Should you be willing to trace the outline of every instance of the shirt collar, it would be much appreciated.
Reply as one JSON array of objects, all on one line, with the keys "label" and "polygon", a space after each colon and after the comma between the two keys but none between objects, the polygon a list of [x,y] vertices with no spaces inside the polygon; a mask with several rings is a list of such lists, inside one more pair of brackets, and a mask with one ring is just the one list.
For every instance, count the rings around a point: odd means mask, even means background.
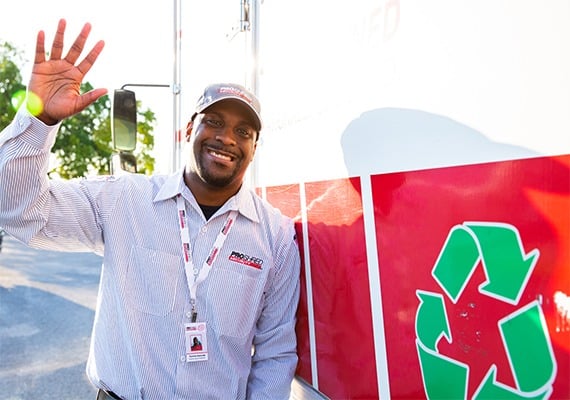
[{"label": "shirt collar", "polygon": [[184,183],[183,176],[183,168],[168,176],[160,188],[155,196],[153,201],[156,202],[162,201],[173,198],[177,195],[182,193]]},{"label": "shirt collar", "polygon": [[[231,210],[236,210],[243,215],[254,222],[259,222],[260,220],[253,198],[254,194],[251,190],[244,185],[243,184],[239,191],[226,202],[220,209],[224,212]],[[179,194],[188,193],[193,196],[190,190],[187,189],[183,177],[184,168],[167,177],[155,196],[153,201],[156,202],[162,201],[174,198]]]}]

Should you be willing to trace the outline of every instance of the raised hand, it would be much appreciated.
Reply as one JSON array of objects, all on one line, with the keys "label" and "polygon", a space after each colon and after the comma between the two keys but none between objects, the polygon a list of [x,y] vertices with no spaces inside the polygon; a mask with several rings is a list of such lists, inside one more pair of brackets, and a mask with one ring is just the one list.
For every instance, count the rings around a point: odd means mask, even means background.
[{"label": "raised hand", "polygon": [[45,34],[42,30],[37,34],[36,51],[32,73],[28,88],[28,110],[46,124],[52,125],[63,119],[78,113],[108,92],[102,87],[83,94],[80,93],[80,87],[84,77],[95,62],[104,46],[104,41],[98,41],[87,55],[79,64],[75,65],[82,52],[91,29],[91,24],[85,24],[66,56],[62,58],[66,20],[60,19],[57,30],[48,59],[47,60],[44,46]]}]

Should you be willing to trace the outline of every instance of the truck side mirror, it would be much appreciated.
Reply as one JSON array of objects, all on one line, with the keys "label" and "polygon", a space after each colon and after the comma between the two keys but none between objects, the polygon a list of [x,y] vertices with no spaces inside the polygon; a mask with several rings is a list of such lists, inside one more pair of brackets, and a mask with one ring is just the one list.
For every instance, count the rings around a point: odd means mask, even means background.
[{"label": "truck side mirror", "polygon": [[114,92],[112,112],[112,133],[113,147],[120,152],[130,152],[134,151],[136,146],[137,126],[136,99],[134,92],[126,89],[116,89]]}]

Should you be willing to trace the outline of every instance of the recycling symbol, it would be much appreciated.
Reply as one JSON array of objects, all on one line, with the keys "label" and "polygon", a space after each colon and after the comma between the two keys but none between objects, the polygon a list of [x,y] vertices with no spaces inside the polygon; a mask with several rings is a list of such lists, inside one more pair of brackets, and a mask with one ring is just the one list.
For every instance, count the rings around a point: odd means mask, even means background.
[{"label": "recycling symbol", "polygon": [[[518,230],[513,225],[497,222],[466,222],[451,229],[432,271],[432,275],[445,294],[421,290],[416,291],[419,302],[415,320],[416,344],[425,393],[428,399],[466,399],[469,375],[469,365],[446,356],[438,352],[438,344],[443,337],[451,344],[453,339],[445,306],[444,295],[454,304],[456,304],[475,269],[481,264],[487,279],[478,288],[480,294],[517,306],[528,281],[539,258],[539,250],[535,249],[525,254]],[[497,365],[491,365],[471,399],[546,399],[551,395],[556,374],[557,366],[542,307],[537,299],[521,306],[512,313],[501,318],[498,322],[498,328],[515,383],[514,388],[497,381]]]}]

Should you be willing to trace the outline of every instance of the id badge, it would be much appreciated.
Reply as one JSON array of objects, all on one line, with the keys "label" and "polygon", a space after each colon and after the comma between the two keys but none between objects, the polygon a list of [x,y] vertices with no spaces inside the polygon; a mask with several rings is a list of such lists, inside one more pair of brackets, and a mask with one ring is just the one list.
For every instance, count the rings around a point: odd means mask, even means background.
[{"label": "id badge", "polygon": [[207,331],[205,322],[199,322],[195,323],[187,323],[184,325],[185,333],[186,355],[186,362],[196,362],[208,360],[207,340],[206,331]]}]

